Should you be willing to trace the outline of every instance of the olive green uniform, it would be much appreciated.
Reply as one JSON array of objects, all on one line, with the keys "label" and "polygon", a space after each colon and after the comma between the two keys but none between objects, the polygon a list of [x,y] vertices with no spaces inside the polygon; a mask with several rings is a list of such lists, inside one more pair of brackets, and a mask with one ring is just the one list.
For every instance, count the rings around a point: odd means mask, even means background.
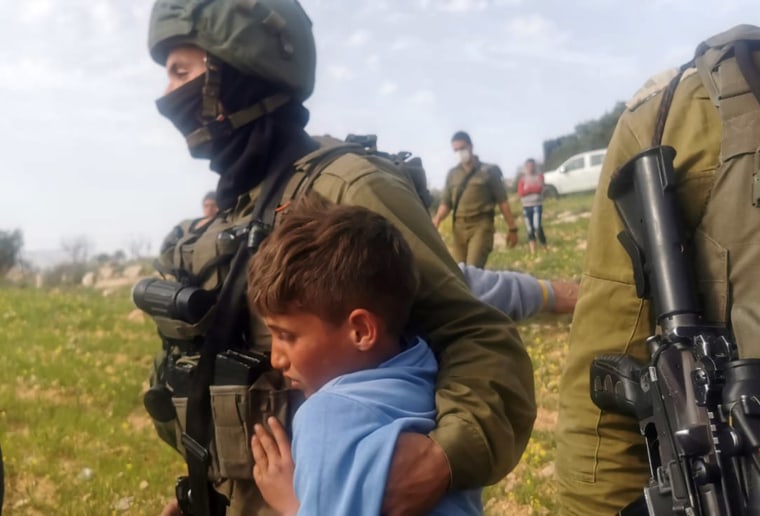
[{"label": "olive green uniform", "polygon": [[[411,319],[427,337],[437,356],[440,366],[436,397],[439,424],[430,436],[443,447],[450,464],[453,488],[461,489],[497,482],[515,466],[528,441],[535,415],[535,406],[531,363],[512,322],[504,315],[473,297],[421,204],[409,180],[389,162],[377,157],[343,154],[322,170],[313,184],[313,190],[335,203],[364,206],[383,215],[397,225],[413,250],[420,275],[420,285],[414,301]],[[220,224],[230,226],[250,211],[259,189],[241,197],[233,213],[221,214],[199,238],[187,245],[168,246],[163,255],[164,261],[196,273],[213,258],[218,246],[213,243],[218,233],[212,226]],[[262,514],[252,480],[238,480],[232,489],[227,481],[220,484],[220,490],[233,498],[228,514]],[[296,173],[285,192],[285,198],[291,197],[311,165],[327,151],[320,149],[295,163]],[[254,321],[252,327],[257,347],[268,348],[269,340],[265,327],[259,321]],[[214,288],[221,279],[221,274],[210,276],[203,287]],[[246,442],[243,452],[249,453]]]},{"label": "olive green uniform", "polygon": [[[493,247],[494,231],[494,213],[496,208],[507,199],[502,173],[498,166],[482,163],[475,156],[473,165],[476,170],[465,186],[460,196],[462,186],[470,171],[460,164],[448,172],[441,202],[452,210],[453,238],[452,255],[457,262],[483,268]],[[460,202],[455,206],[458,197]]]},{"label": "olive green uniform", "polygon": [[[633,156],[651,145],[663,90],[675,72],[655,77],[628,103],[628,109],[622,114],[608,149],[592,211],[586,260],[570,338],[570,348],[560,385],[560,406],[558,430],[557,466],[562,514],[580,515],[613,514],[638,497],[649,475],[643,441],[636,420],[599,410],[589,397],[589,367],[594,357],[604,353],[626,353],[644,361],[648,356],[644,340],[655,332],[651,303],[637,298],[630,258],[615,238],[624,227],[607,193],[612,174]],[[664,130],[662,143],[677,149],[674,165],[678,184],[677,193],[688,239],[694,251],[698,283],[707,321],[730,325],[743,357],[759,355],[757,334],[760,330],[760,294],[756,291],[760,276],[757,267],[760,210],[752,205],[752,167],[738,169],[730,164],[736,159],[751,159],[758,146],[760,107],[740,80],[715,66],[712,78],[724,92],[720,111],[716,108],[700,74],[687,70],[676,90]]]}]

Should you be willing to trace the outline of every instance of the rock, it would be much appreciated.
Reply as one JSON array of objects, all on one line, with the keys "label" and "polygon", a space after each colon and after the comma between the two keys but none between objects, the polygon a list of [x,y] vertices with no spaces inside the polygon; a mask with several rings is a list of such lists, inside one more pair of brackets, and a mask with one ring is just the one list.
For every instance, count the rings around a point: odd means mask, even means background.
[{"label": "rock", "polygon": [[89,288],[93,287],[95,285],[95,281],[96,277],[95,272],[90,271],[85,274],[82,279],[82,286]]},{"label": "rock", "polygon": [[539,471],[538,476],[541,478],[553,478],[555,474],[555,464],[552,462],[547,465]]},{"label": "rock", "polygon": [[123,274],[124,278],[134,281],[140,278],[142,271],[142,265],[132,265],[125,268]]},{"label": "rock", "polygon": [[113,505],[113,509],[117,511],[122,511],[120,512],[128,511],[131,507],[133,501],[133,497],[125,497],[120,499]]},{"label": "rock", "polygon": [[113,267],[107,265],[102,267],[98,270],[98,277],[102,279],[109,279],[113,277],[115,273],[115,271]]},{"label": "rock", "polygon": [[128,314],[127,319],[128,321],[133,322],[141,323],[145,321],[145,315],[143,311],[139,309],[134,309]]},{"label": "rock", "polygon": [[26,278],[24,271],[21,267],[13,266],[6,274],[5,279],[10,282],[15,284],[19,284],[23,283]]},{"label": "rock", "polygon": [[79,473],[78,478],[81,480],[86,481],[91,480],[94,474],[93,470],[90,468],[85,468]]},{"label": "rock", "polygon": [[113,290],[124,287],[131,287],[137,281],[134,279],[123,277],[115,277],[107,280],[101,280],[96,283],[95,288],[102,290],[109,289]]}]

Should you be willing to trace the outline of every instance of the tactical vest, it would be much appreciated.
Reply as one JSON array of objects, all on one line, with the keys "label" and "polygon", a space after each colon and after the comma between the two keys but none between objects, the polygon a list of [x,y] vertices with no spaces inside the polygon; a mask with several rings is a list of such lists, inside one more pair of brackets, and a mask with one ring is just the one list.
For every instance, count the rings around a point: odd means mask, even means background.
[{"label": "tactical vest", "polygon": [[[293,408],[291,395],[293,391],[286,389],[278,372],[272,371],[263,375],[251,385],[214,385],[210,386],[214,439],[209,449],[212,458],[209,479],[229,498],[233,488],[239,493],[252,490],[252,463],[249,445],[251,423],[263,423],[267,416],[273,415],[286,422]],[[251,221],[254,205],[260,194],[260,186],[239,197],[235,207],[220,213],[204,227],[196,230],[194,221],[185,221],[175,227],[162,244],[157,267],[166,279],[214,292],[219,291],[229,270],[231,261],[245,230]],[[295,163],[293,175],[287,184],[279,204],[277,221],[286,215],[293,201],[311,189],[320,177],[338,176],[347,183],[351,183],[370,171],[382,170],[402,180],[413,191],[415,182],[402,167],[376,153],[367,152],[360,146],[329,138],[316,138],[321,147]],[[151,385],[165,382],[175,392],[165,375],[167,355],[181,365],[193,368],[198,356],[181,343],[201,343],[213,319],[214,307],[196,324],[160,316],[154,319],[169,351],[158,355]],[[187,398],[175,395],[171,399],[177,416],[170,421],[154,421],[159,435],[184,455],[181,436],[185,428]],[[266,352],[270,347],[270,333],[258,318],[250,317],[250,332],[255,350]]]},{"label": "tactical vest", "polygon": [[[706,316],[709,321],[728,324],[738,344],[742,358],[760,357],[760,181],[760,97],[759,52],[752,53],[752,48],[760,50],[760,28],[743,25],[709,39],[698,48],[695,61],[697,70],[704,85],[719,113],[722,124],[720,156],[714,179],[703,214],[694,234],[693,241],[696,260],[696,269]],[[756,73],[745,78],[746,66],[740,66],[738,60],[745,56]]]},{"label": "tactical vest", "polygon": [[[259,186],[240,196],[235,207],[219,214],[209,223],[200,229],[194,229],[195,220],[187,220],[174,227],[162,244],[156,267],[165,278],[174,280],[186,285],[199,287],[214,292],[219,290],[229,269],[229,265],[241,238],[250,221],[255,200],[261,191]],[[424,204],[428,195],[424,173],[419,158],[408,159],[408,153],[401,157],[368,150],[357,144],[347,143],[328,137],[316,137],[321,148],[295,163],[295,172],[285,190],[281,203],[281,214],[287,213],[287,206],[308,190],[324,169],[342,155],[355,154],[380,163],[382,168],[394,168],[406,177]],[[186,340],[202,336],[210,323],[213,315],[211,311],[202,320],[195,324],[158,317],[154,318],[162,335],[173,339]],[[254,322],[252,329],[256,342],[263,342],[268,349],[269,335],[260,323]]]}]

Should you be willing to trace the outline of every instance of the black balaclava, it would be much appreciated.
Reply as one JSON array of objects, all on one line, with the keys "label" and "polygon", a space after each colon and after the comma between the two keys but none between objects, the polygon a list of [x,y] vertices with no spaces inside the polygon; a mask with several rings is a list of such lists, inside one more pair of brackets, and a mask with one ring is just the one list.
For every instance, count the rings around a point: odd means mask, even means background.
[{"label": "black balaclava", "polygon": [[[217,186],[217,203],[221,211],[233,207],[238,197],[258,184],[269,174],[282,174],[297,160],[318,147],[317,143],[307,135],[304,129],[309,117],[306,108],[296,101],[291,101],[273,112],[238,128],[228,135],[219,137],[190,151],[194,157],[211,159],[210,168],[221,176]],[[228,65],[222,65],[220,100],[225,113],[234,113],[250,107],[272,95],[282,92],[281,88],[254,77],[244,75]],[[202,89],[205,78],[200,76],[158,100],[157,106],[162,115],[168,118],[185,137],[201,126]]]}]

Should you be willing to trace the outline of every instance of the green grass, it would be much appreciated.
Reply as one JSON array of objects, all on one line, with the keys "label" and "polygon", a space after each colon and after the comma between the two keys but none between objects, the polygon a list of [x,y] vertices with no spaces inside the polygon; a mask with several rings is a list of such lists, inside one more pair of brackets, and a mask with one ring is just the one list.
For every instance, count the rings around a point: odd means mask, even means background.
[{"label": "green grass", "polygon": [[[0,291],[0,438],[6,462],[6,501],[4,514],[45,515],[157,514],[173,492],[173,478],[185,471],[180,457],[157,438],[142,405],[142,396],[152,357],[159,345],[150,321],[127,319],[133,309],[127,289],[104,297],[100,292],[84,290],[47,291],[5,288]],[[553,514],[556,508],[553,466],[558,384],[562,361],[566,352],[570,317],[544,314],[519,324],[520,332],[534,362],[539,415],[531,441],[519,467],[501,483],[486,489],[485,498],[488,515]],[[521,270],[546,278],[580,278],[591,194],[547,201],[544,217],[549,249],[532,259],[529,255],[521,218],[519,218],[521,243],[513,250],[498,246],[489,258],[488,268]],[[447,226],[442,229],[444,239],[449,238]]]},{"label": "green grass", "polygon": [[110,514],[127,507],[130,514],[156,514],[172,492],[172,477],[183,470],[179,456],[158,442],[142,406],[141,397],[144,379],[157,344],[151,324],[145,321],[129,322],[126,317],[132,309],[128,291],[121,291],[106,297],[95,291],[46,292],[29,289],[5,289],[0,297],[0,320],[3,328],[0,344],[0,436],[6,463],[6,514]]}]

